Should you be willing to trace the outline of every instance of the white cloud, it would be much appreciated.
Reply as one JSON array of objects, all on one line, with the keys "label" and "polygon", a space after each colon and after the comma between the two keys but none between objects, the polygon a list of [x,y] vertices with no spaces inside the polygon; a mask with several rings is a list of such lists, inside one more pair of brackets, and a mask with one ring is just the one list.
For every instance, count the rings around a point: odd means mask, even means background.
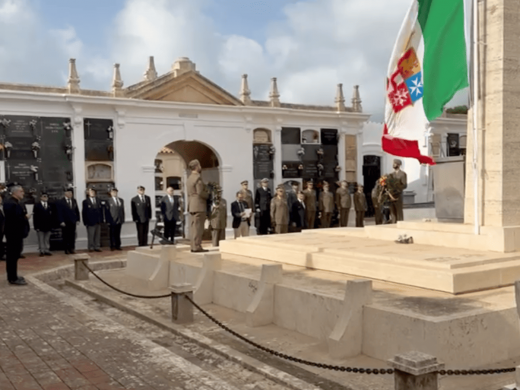
[{"label": "white cloud", "polygon": [[220,0],[128,0],[109,28],[106,42],[100,42],[100,46],[107,43],[108,52],[100,52],[98,47],[89,47],[82,42],[72,26],[57,30],[46,31],[38,17],[31,8],[31,0],[0,0],[0,25],[7,34],[0,34],[0,72],[3,81],[58,85],[65,85],[68,58],[76,57],[82,88],[110,90],[113,63],[120,63],[122,76],[126,86],[140,81],[147,65],[147,56],[154,55],[159,74],[167,73],[177,58],[185,56],[195,62],[200,73],[234,94],[238,94],[241,75],[247,72],[253,99],[267,99],[271,77],[277,77],[282,102],[333,105],[337,83],[343,83],[348,105],[352,86],[359,85],[365,111],[374,114],[376,120],[382,116],[384,100],[384,82],[388,60],[400,25],[411,0],[302,0],[285,6],[283,18],[266,26],[266,41],[259,42],[242,35],[223,36],[216,28],[211,17],[204,12],[207,2]]}]

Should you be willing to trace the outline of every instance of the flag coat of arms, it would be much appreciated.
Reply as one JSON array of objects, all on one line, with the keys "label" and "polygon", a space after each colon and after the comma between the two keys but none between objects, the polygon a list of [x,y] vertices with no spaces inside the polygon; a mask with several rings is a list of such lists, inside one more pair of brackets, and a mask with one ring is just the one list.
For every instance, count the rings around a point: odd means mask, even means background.
[{"label": "flag coat of arms", "polygon": [[464,0],[413,0],[403,23],[393,50],[387,73],[385,119],[382,141],[382,147],[384,151],[395,156],[415,158],[422,164],[435,164],[432,158],[421,153],[418,139],[423,139],[429,127],[429,123],[441,115],[445,106],[453,97],[457,91],[468,86],[468,76],[465,29]]}]

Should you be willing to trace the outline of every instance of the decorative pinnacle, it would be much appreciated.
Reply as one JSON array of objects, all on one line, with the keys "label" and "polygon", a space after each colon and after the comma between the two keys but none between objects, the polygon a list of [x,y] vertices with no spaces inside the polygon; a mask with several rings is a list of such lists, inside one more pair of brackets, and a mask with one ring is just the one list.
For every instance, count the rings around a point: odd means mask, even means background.
[{"label": "decorative pinnacle", "polygon": [[337,91],[335,100],[337,112],[344,112],[346,109],[345,104],[345,100],[343,92],[343,86],[341,83],[337,85]]},{"label": "decorative pinnacle", "polygon": [[80,91],[79,85],[80,81],[76,67],[76,60],[72,58],[70,59],[69,60],[69,76],[68,80],[67,87],[69,93],[79,93]]},{"label": "decorative pinnacle", "polygon": [[114,63],[114,69],[112,87],[114,89],[121,89],[123,86],[123,82],[121,78],[120,69],[120,64],[116,63],[115,65]]},{"label": "decorative pinnacle", "polygon": [[153,55],[149,57],[148,67],[144,74],[144,81],[146,81],[150,82],[155,80],[158,76],[155,66],[154,59]]},{"label": "decorative pinnacle", "polygon": [[354,112],[362,112],[362,106],[361,104],[362,102],[360,98],[359,87],[358,85],[355,85],[353,90],[352,103],[352,108]]},{"label": "decorative pinnacle", "polygon": [[251,93],[248,86],[247,74],[243,74],[245,75],[242,75],[242,79],[240,93],[240,100],[246,105],[251,105],[251,101],[250,97]]},{"label": "decorative pinnacle", "polygon": [[270,92],[269,96],[271,105],[273,107],[280,107],[280,102],[279,98],[280,96],[277,85],[277,79],[278,78],[274,77],[271,80],[271,85]]}]

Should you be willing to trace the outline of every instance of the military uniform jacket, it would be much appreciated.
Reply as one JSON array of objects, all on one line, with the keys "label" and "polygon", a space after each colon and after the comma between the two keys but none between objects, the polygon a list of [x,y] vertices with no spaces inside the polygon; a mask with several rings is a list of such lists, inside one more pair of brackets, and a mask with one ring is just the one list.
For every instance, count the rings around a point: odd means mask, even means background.
[{"label": "military uniform jacket", "polygon": [[316,211],[316,193],[314,189],[311,190],[307,189],[303,191],[305,195],[305,199],[304,200],[305,206],[308,211]]},{"label": "military uniform jacket", "polygon": [[248,208],[254,209],[253,208],[254,204],[253,199],[253,195],[252,193],[249,189],[245,191],[243,190],[240,191],[244,194],[243,200],[248,204]]},{"label": "military uniform jacket", "polygon": [[283,199],[276,197],[272,199],[270,207],[271,207],[271,221],[278,225],[289,225],[289,211],[286,199],[282,198]]},{"label": "military uniform jacket", "polygon": [[213,229],[217,230],[221,229],[225,229],[227,225],[227,208],[225,202],[218,205],[213,204],[211,211],[211,217],[210,224]]},{"label": "military uniform jacket", "polygon": [[268,187],[265,189],[262,187],[256,190],[255,199],[255,208],[260,210],[261,211],[266,212],[264,211],[269,211],[272,198],[272,196],[270,188]]},{"label": "military uniform jacket", "polygon": [[367,211],[367,204],[366,197],[364,193],[360,193],[356,191],[354,195],[354,201],[355,211],[363,211],[363,212]]},{"label": "military uniform jacket", "polygon": [[189,177],[187,181],[188,203],[188,212],[193,213],[207,212],[207,201],[209,194],[200,174],[196,172],[192,172]]},{"label": "military uniform jacket", "polygon": [[351,207],[351,198],[350,193],[348,189],[339,188],[336,192],[336,204],[339,210],[340,209],[350,209]]},{"label": "military uniform jacket", "polygon": [[334,196],[332,192],[328,192],[322,191],[319,198],[320,211],[326,213],[332,213],[334,210]]},{"label": "military uniform jacket", "polygon": [[399,182],[401,191],[402,191],[407,188],[407,176],[405,172],[401,170],[398,170],[400,171],[390,173],[388,176],[394,178]]}]

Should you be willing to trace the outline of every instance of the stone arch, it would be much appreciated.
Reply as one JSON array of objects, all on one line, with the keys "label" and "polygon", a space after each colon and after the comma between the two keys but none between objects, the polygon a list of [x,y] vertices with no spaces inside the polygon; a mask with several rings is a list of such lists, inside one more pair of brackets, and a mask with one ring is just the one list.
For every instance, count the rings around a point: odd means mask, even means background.
[{"label": "stone arch", "polygon": [[304,144],[319,144],[320,142],[320,133],[318,130],[310,129],[306,129],[301,132],[301,143]]}]

